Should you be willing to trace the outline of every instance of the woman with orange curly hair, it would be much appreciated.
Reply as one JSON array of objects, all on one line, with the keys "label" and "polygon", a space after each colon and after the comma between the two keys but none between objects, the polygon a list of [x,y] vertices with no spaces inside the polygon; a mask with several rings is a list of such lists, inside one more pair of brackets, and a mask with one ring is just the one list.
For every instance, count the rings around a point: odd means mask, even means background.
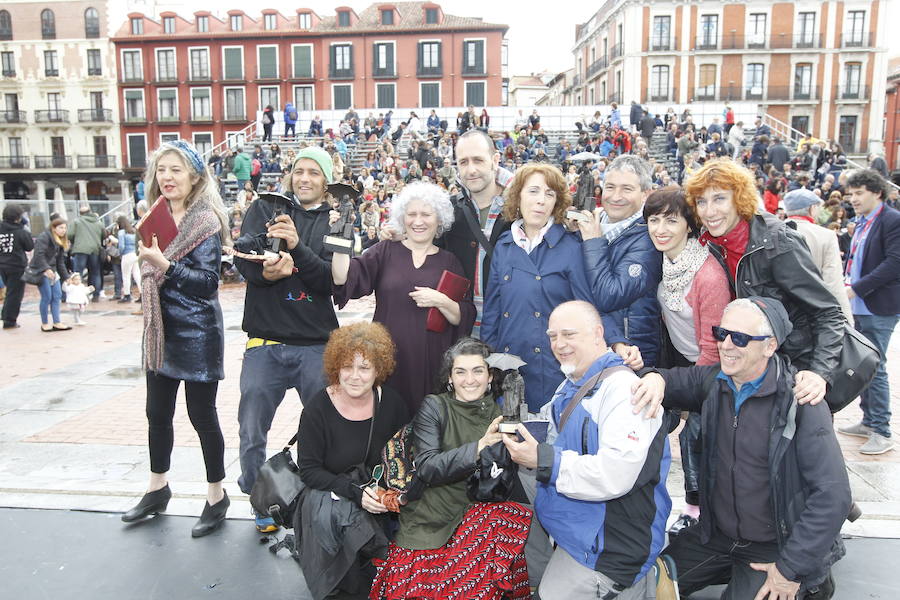
[{"label": "woman with orange curly hair", "polygon": [[[370,561],[372,556],[386,556],[387,540],[377,517],[388,510],[378,499],[376,491],[369,488],[369,475],[380,460],[381,450],[394,433],[409,421],[406,404],[397,392],[381,385],[395,369],[395,346],[386,328],[379,323],[361,322],[335,329],[325,347],[323,364],[328,386],[305,403],[298,430],[298,465],[301,477],[306,486],[299,512],[301,521],[300,543],[301,565],[314,599],[335,595],[344,598],[367,596],[375,571]],[[353,523],[353,532],[338,540],[332,532],[342,530],[334,525],[344,521]]]},{"label": "woman with orange curly hair", "polygon": [[709,161],[689,179],[685,186],[686,200],[705,229],[700,238],[727,273],[733,296],[739,298],[756,295],[772,297],[780,301],[787,310],[794,328],[781,347],[797,369],[794,392],[799,403],[821,401],[838,362],[843,340],[844,319],[838,302],[825,285],[804,241],[797,232],[771,214],[758,214],[759,198],[752,173],[728,158]]},{"label": "woman with orange curly hair", "polygon": [[513,226],[497,240],[493,253],[481,328],[482,339],[497,350],[518,355],[528,364],[521,369],[525,382],[526,399],[530,412],[535,413],[551,398],[563,377],[545,334],[550,312],[562,302],[576,299],[592,301],[585,275],[580,240],[563,227],[562,222],[571,203],[571,197],[563,175],[557,167],[544,163],[529,163],[519,169],[506,191],[503,216]]}]

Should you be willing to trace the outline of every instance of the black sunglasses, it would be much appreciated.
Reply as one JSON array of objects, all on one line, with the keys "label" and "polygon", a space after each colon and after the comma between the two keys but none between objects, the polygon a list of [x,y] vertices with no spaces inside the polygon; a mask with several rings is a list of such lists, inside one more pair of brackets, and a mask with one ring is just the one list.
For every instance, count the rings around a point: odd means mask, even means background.
[{"label": "black sunglasses", "polygon": [[746,347],[750,341],[762,341],[767,339],[772,336],[764,335],[759,335],[755,336],[740,332],[728,330],[718,326],[712,326],[712,331],[714,338],[718,341],[722,342],[730,335],[734,345],[741,348]]}]

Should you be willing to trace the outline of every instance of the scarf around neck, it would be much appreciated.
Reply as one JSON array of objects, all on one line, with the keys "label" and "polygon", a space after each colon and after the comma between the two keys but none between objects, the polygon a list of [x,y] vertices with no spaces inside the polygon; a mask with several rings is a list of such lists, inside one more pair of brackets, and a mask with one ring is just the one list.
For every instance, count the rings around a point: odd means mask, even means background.
[{"label": "scarf around neck", "polygon": [[[142,262],[141,267],[142,282],[141,287],[144,322],[143,348],[144,352],[144,368],[148,371],[158,371],[162,367],[164,359],[164,332],[161,313],[160,290],[166,279],[165,273],[149,262]],[[178,232],[175,238],[162,253],[173,264],[188,254],[202,242],[221,230],[221,221],[206,198],[198,198],[188,208],[178,227]]]},{"label": "scarf around neck", "polygon": [[684,248],[674,262],[663,255],[662,292],[662,299],[666,307],[674,312],[680,312],[684,307],[684,301],[685,291],[691,284],[697,272],[702,266],[709,255],[708,248],[700,243],[697,238],[689,237]]}]

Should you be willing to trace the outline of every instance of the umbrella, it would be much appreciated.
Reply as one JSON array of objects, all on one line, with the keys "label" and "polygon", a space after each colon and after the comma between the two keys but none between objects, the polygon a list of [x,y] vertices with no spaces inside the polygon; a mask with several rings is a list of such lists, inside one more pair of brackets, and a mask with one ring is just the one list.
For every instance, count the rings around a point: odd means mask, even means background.
[{"label": "umbrella", "polygon": [[569,160],[574,161],[599,161],[602,157],[598,154],[587,152],[581,152],[570,157],[569,156]]},{"label": "umbrella", "polygon": [[336,200],[340,201],[345,195],[349,196],[352,201],[355,201],[360,192],[358,189],[351,185],[344,183],[332,183],[327,186],[327,190]]},{"label": "umbrella", "polygon": [[498,369],[502,371],[519,369],[518,368],[527,364],[524,360],[523,362],[520,357],[516,355],[505,353],[493,353],[488,356],[486,360],[489,367]]}]

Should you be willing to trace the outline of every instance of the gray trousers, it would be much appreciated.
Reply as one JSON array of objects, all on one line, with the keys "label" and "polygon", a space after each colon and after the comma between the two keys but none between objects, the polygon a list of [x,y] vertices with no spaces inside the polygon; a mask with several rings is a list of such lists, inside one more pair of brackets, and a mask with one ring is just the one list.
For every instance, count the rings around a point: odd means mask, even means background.
[{"label": "gray trousers", "polygon": [[548,535],[542,527],[534,510],[534,501],[536,493],[536,471],[519,466],[519,478],[533,513],[532,520],[525,548],[525,554],[529,577],[529,585],[536,588],[540,583],[549,560],[553,552]]},{"label": "gray trousers", "polygon": [[579,563],[560,547],[557,547],[547,565],[539,590],[541,600],[647,600],[656,598],[656,585],[655,578],[646,576],[633,586],[619,591],[614,588],[615,583],[606,576]]}]

